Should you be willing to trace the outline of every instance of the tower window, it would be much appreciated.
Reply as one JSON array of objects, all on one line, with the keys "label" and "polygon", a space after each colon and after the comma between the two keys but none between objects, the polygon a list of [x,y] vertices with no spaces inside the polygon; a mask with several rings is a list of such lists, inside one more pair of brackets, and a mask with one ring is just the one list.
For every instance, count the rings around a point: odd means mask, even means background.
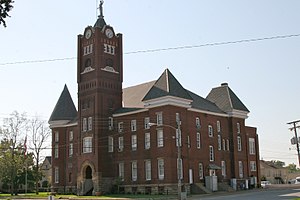
[{"label": "tower window", "polygon": [[91,65],[91,59],[89,58],[87,59],[86,59],[85,63],[85,67],[90,67]]}]

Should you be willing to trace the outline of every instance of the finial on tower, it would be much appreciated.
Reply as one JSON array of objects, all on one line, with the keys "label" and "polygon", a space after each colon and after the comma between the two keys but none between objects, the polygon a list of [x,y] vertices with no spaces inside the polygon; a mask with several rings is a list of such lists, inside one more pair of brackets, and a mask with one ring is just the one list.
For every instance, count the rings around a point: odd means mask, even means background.
[{"label": "finial on tower", "polygon": [[102,18],[104,18],[103,12],[103,8],[104,0],[100,0],[100,4],[99,7],[100,13],[99,17]]}]

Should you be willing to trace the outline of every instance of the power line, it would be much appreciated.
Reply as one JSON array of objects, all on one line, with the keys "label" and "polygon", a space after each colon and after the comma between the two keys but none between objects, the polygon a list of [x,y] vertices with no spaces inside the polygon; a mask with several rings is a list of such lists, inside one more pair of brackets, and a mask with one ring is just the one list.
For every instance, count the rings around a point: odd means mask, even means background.
[{"label": "power line", "polygon": [[[299,37],[300,35],[300,34],[291,34],[289,35],[281,35],[268,37],[258,38],[247,39],[232,41],[216,42],[197,45],[189,45],[174,47],[160,48],[154,49],[150,49],[133,51],[125,52],[124,55],[136,54],[145,53],[151,53],[165,51],[178,50],[189,49],[205,47],[212,46],[217,46],[233,44],[255,42],[268,40],[283,39],[295,37]],[[64,58],[45,59],[43,60],[36,60],[18,61],[14,62],[0,63],[0,67],[2,65],[11,65],[20,64],[39,63],[52,62],[69,60],[73,60],[77,58],[78,57],[66,57]]]}]

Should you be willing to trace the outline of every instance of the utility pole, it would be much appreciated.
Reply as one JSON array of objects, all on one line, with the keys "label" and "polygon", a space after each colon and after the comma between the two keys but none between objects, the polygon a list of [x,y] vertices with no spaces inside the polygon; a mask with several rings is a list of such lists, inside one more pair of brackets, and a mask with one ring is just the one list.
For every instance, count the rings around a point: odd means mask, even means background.
[{"label": "utility pole", "polygon": [[182,135],[181,137],[181,123],[180,118],[177,122],[178,129],[177,144],[178,158],[176,159],[178,159],[177,163],[178,177],[178,199],[181,200],[181,196],[182,190],[181,192],[182,186],[181,179],[183,175],[182,176],[183,171],[182,166],[183,168],[183,161],[181,155],[181,141],[182,143],[181,139]]},{"label": "utility pole", "polygon": [[297,152],[299,165],[300,167],[300,155],[299,146],[299,142],[297,134],[297,128],[299,128],[300,126],[296,126],[299,121],[300,123],[300,120],[295,120],[297,121],[293,121],[286,124],[291,125],[293,125],[293,127],[289,129],[292,131],[294,130],[296,143],[297,148]]}]

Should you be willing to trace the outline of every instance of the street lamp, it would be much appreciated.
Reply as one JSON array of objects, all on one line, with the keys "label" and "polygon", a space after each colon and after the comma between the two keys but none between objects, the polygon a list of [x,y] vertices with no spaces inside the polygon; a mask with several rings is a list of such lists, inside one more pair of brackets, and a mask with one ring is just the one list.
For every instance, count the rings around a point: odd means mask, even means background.
[{"label": "street lamp", "polygon": [[148,123],[149,126],[163,126],[168,127],[175,130],[176,132],[178,129],[178,135],[176,139],[177,139],[177,151],[178,155],[177,160],[177,166],[178,184],[178,199],[181,200],[181,176],[183,172],[182,171],[182,166],[181,161],[182,163],[181,148],[181,141],[180,143],[179,137],[181,137],[180,121],[178,121],[177,124],[178,125],[177,128],[170,125],[160,124],[159,125],[156,123]]}]

